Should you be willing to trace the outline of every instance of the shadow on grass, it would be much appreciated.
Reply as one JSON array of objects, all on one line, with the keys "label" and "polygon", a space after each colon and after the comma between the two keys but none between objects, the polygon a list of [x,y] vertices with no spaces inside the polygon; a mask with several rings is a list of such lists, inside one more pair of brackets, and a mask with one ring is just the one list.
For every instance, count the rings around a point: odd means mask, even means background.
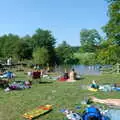
[{"label": "shadow on grass", "polygon": [[53,110],[50,110],[38,116],[33,118],[32,120],[34,120],[47,114]]},{"label": "shadow on grass", "polygon": [[54,82],[48,81],[39,81],[39,84],[50,84]]},{"label": "shadow on grass", "polygon": [[82,80],[86,78],[82,77],[80,78],[76,78],[76,80]]},{"label": "shadow on grass", "polygon": [[112,85],[114,83],[106,82],[101,85]]}]

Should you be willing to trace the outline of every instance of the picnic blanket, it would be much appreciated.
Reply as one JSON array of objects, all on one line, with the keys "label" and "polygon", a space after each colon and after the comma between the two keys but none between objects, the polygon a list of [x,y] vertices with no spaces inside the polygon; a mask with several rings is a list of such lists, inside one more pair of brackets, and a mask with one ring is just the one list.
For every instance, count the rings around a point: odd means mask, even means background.
[{"label": "picnic blanket", "polygon": [[23,113],[23,117],[28,119],[31,120],[34,118],[35,118],[48,112],[52,110],[52,105],[42,105],[44,106],[40,106],[30,111],[25,113],[24,115]]},{"label": "picnic blanket", "polygon": [[6,92],[12,90],[20,90],[28,88],[31,88],[31,82],[27,81],[26,81],[20,80],[22,81],[14,81],[13,83],[9,84],[7,88],[5,90]]},{"label": "picnic blanket", "polygon": [[[97,120],[120,120],[120,108],[117,108],[114,106],[111,107],[107,105],[107,106],[103,104],[98,104],[97,102],[97,104],[93,102],[89,102],[92,100],[88,99],[86,100],[80,101],[82,102],[79,104],[76,104],[78,105],[74,108],[77,110],[71,111],[70,109],[63,109],[59,111],[63,113],[64,113],[65,117],[64,120],[88,120],[88,117],[91,116],[97,116],[102,118]],[[73,110],[73,108],[71,109]],[[83,102],[84,101],[84,104]],[[70,118],[72,119],[69,119]]]},{"label": "picnic blanket", "polygon": [[116,86],[113,84],[107,84],[103,85],[99,85],[99,88],[97,89],[93,88],[89,85],[80,85],[81,88],[87,90],[91,91],[92,92],[102,91],[105,92],[118,91],[120,91],[120,87]]}]

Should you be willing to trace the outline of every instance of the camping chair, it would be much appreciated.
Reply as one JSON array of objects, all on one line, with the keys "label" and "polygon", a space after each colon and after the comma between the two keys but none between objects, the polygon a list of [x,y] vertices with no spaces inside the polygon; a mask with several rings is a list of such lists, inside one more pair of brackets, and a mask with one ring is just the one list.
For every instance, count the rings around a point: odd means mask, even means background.
[{"label": "camping chair", "polygon": [[32,73],[32,77],[33,79],[37,79],[40,78],[41,74],[41,72],[37,71],[36,71]]}]

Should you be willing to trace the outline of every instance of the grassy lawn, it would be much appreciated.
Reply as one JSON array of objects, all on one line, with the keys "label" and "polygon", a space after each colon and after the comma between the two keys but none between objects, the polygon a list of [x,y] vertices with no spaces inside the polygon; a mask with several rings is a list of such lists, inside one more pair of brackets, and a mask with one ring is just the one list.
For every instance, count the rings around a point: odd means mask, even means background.
[{"label": "grassy lawn", "polygon": [[[120,75],[116,74],[105,74],[107,75],[93,76],[84,76],[84,79],[78,81],[74,83],[61,82],[55,81],[54,80],[50,83],[42,83],[40,84],[36,82],[32,85],[32,88],[24,90],[18,91],[4,92],[4,90],[2,89],[0,89],[0,120],[24,120],[24,118],[22,116],[24,113],[32,109],[41,105],[48,104],[52,104],[53,106],[53,111],[36,119],[37,120],[62,120],[64,116],[63,114],[58,111],[63,108],[75,109],[75,105],[80,103],[84,98],[85,97],[89,96],[93,96],[93,95],[100,98],[120,98],[120,93],[118,92],[91,92],[86,90],[82,90],[80,87],[81,84],[90,84],[92,80],[96,80],[101,84],[106,83],[110,83],[119,82],[120,80]],[[23,80],[27,79],[27,75],[26,75],[21,72],[17,73],[17,76],[19,76],[15,79]]]}]

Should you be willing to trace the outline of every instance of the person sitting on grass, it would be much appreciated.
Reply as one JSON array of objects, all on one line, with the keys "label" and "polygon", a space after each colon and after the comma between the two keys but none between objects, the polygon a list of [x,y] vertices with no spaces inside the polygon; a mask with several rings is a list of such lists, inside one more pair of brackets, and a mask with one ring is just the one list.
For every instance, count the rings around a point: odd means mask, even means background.
[{"label": "person sitting on grass", "polygon": [[76,80],[76,73],[74,68],[73,68],[70,73],[69,76],[70,80]]},{"label": "person sitting on grass", "polygon": [[69,78],[67,70],[65,69],[64,75],[64,79],[67,80]]},{"label": "person sitting on grass", "polygon": [[95,89],[99,89],[99,85],[97,84],[95,80],[93,80],[91,86],[90,87]]},{"label": "person sitting on grass", "polygon": [[67,70],[65,68],[65,71],[62,76],[59,76],[61,77],[57,80],[61,81],[65,81],[68,80],[69,77],[68,74]]}]

